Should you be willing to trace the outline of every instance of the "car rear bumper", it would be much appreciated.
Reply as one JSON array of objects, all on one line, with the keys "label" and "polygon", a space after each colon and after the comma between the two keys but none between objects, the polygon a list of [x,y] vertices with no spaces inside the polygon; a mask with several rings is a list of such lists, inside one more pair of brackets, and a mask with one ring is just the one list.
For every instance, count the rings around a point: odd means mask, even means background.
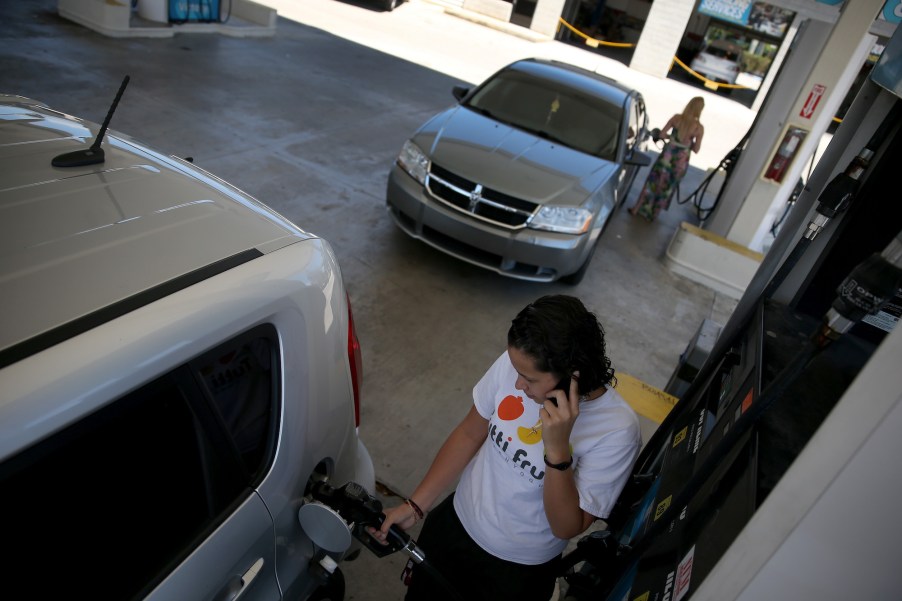
[{"label": "car rear bumper", "polygon": [[406,233],[449,255],[508,277],[536,282],[551,282],[578,270],[590,254],[592,235],[568,235],[525,228],[513,230],[484,223],[444,204],[428,195],[422,186],[395,164],[389,175],[387,191],[387,207],[399,227]]},{"label": "car rear bumper", "polygon": [[709,65],[698,64],[694,62],[690,64],[690,69],[711,80],[720,83],[735,84],[738,74],[711,68]]},{"label": "car rear bumper", "polygon": [[369,492],[375,495],[375,474],[374,465],[367,449],[363,442],[358,437],[355,466],[355,476],[354,481],[363,486]]}]

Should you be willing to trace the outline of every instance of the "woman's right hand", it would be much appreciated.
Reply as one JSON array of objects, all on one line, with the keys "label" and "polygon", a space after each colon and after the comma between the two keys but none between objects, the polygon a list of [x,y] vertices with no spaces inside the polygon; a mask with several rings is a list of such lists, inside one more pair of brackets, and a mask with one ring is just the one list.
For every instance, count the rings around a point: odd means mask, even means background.
[{"label": "woman's right hand", "polygon": [[404,530],[406,530],[416,524],[418,520],[415,512],[410,505],[404,503],[384,510],[385,518],[379,530],[371,527],[366,528],[367,532],[376,540],[386,546],[387,533],[392,525],[396,525]]}]

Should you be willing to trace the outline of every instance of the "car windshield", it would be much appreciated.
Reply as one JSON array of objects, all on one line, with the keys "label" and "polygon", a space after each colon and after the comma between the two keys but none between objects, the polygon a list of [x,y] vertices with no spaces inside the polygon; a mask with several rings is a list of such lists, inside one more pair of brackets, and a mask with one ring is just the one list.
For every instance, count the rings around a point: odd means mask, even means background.
[{"label": "car windshield", "polygon": [[609,160],[615,159],[623,111],[621,107],[560,83],[537,78],[529,74],[510,70],[502,72],[484,84],[465,105],[490,117],[528,132],[583,152]]},{"label": "car windshield", "polygon": [[720,58],[735,62],[740,59],[739,53],[735,51],[728,49],[715,46],[709,46],[705,51],[705,52],[714,56]]}]

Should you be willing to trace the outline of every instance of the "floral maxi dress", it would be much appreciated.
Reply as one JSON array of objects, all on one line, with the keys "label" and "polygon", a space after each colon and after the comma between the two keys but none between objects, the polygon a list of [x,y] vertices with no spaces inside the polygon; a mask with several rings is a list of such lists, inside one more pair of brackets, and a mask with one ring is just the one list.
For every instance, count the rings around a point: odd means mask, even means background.
[{"label": "floral maxi dress", "polygon": [[690,152],[690,146],[677,142],[676,129],[674,128],[672,137],[665,145],[656,161],[652,167],[637,203],[639,207],[638,212],[647,219],[651,220],[658,216],[660,211],[669,208],[671,198],[688,168]]}]

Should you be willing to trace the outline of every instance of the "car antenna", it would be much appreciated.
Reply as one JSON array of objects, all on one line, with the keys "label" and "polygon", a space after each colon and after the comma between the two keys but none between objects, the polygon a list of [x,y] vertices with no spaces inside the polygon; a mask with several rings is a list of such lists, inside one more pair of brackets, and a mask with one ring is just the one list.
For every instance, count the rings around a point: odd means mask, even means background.
[{"label": "car antenna", "polygon": [[101,147],[101,144],[114,112],[130,79],[127,74],[123,80],[96,138],[93,144],[89,148],[66,153],[56,156],[52,161],[52,165],[56,167],[74,167],[101,163],[105,161],[104,151]]}]

